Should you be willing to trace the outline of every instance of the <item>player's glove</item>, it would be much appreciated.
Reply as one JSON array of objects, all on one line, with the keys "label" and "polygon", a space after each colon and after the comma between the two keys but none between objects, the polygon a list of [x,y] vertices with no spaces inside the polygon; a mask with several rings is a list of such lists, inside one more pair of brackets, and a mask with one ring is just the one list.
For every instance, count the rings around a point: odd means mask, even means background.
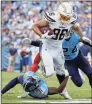
[{"label": "player's glove", "polygon": [[25,93],[19,96],[16,97],[18,98],[26,98],[28,96],[29,92],[25,92]]},{"label": "player's glove", "polygon": [[47,34],[51,31],[47,31],[44,35],[43,33],[41,38],[44,39],[50,39],[56,35],[49,35]]}]

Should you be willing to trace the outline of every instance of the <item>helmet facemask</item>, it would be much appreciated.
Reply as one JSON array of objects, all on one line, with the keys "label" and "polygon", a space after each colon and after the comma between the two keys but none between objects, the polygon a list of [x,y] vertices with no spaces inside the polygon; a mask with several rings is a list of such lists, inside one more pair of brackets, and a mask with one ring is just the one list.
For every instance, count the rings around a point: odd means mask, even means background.
[{"label": "helmet facemask", "polygon": [[69,23],[69,22],[71,18],[70,16],[66,16],[62,14],[60,14],[60,21],[65,24]]},{"label": "helmet facemask", "polygon": [[71,19],[73,15],[73,9],[71,5],[70,6],[69,2],[63,2],[63,3],[59,5],[58,10],[58,12],[60,16],[59,15],[60,18],[58,19],[60,19],[62,23],[66,24],[67,22],[68,24]]},{"label": "helmet facemask", "polygon": [[39,83],[36,79],[32,78],[34,77],[29,77],[25,82],[24,80],[23,87],[26,92],[31,92],[35,90],[37,87],[38,89]]}]

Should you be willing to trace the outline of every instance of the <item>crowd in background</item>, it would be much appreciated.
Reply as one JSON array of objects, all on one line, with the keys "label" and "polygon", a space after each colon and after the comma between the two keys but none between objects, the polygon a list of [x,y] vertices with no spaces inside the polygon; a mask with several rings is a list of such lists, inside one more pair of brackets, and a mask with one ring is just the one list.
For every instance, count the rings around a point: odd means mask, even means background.
[{"label": "crowd in background", "polygon": [[[21,40],[26,37],[33,39],[33,40],[38,38],[33,31],[31,31],[32,24],[44,17],[44,12],[48,11],[57,10],[57,8],[61,1],[2,1],[1,4],[2,16],[1,14],[2,19],[1,24],[2,30],[1,35],[2,33],[2,47],[3,47],[8,44],[13,43],[15,43],[14,44],[16,48],[20,48]],[[85,36],[89,37],[91,39],[92,32],[91,31],[92,26],[91,22],[92,16],[91,2],[81,1],[77,1],[75,2],[71,2],[72,5],[74,10],[78,15],[78,22],[79,22],[83,32]]]},{"label": "crowd in background", "polygon": [[[25,37],[29,37],[33,39],[37,38],[36,37],[33,32],[34,31],[30,31],[31,29],[32,24],[37,21],[43,17],[43,12],[51,9],[55,9],[55,6],[56,8],[58,3],[57,1],[55,2],[40,2],[36,1],[30,2],[26,1],[28,2],[20,1],[21,2],[13,1],[12,2],[10,1],[5,2],[7,1],[3,2],[2,3],[2,28],[3,32],[2,30],[2,35],[5,35],[3,36],[9,38],[6,40],[10,41],[9,40],[14,42],[15,40],[17,44],[21,41],[21,39]],[[9,29],[9,32],[6,36],[6,30],[8,31]]]}]

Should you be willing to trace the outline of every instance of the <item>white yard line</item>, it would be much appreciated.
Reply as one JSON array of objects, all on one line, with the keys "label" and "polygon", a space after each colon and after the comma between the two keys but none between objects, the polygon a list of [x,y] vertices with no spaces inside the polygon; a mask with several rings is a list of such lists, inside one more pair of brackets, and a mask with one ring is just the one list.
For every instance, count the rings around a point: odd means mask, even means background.
[{"label": "white yard line", "polygon": [[[90,89],[79,89],[81,88],[75,90],[81,91],[86,90],[92,90]],[[69,88],[68,88],[68,90],[74,90]],[[90,91],[90,93],[91,93],[91,92]]]},{"label": "white yard line", "polygon": [[21,103],[57,103],[55,104],[62,103],[87,103],[85,104],[90,103],[92,103],[92,99],[76,99],[72,100],[29,100],[21,101]]}]

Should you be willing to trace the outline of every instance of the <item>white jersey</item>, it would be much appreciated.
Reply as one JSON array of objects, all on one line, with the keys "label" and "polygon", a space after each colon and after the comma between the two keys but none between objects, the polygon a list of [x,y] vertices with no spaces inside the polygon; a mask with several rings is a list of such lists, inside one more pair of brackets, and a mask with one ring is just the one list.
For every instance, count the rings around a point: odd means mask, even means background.
[{"label": "white jersey", "polygon": [[41,69],[45,69],[43,71],[46,76],[49,77],[55,73],[53,72],[55,72],[60,75],[66,74],[65,73],[65,69],[64,65],[65,61],[63,53],[63,51],[61,43],[63,39],[65,34],[70,31],[71,28],[73,24],[76,20],[76,19],[72,17],[72,18],[69,22],[68,24],[62,24],[60,20],[58,18],[58,14],[57,12],[54,12],[50,13],[45,13],[45,20],[49,22],[49,28],[51,28],[52,29],[54,33],[52,34],[56,37],[54,37],[50,39],[42,39],[43,45],[42,43],[41,52],[40,51],[41,55],[42,62],[44,66],[45,67]]},{"label": "white jersey", "polygon": [[68,24],[65,24],[61,23],[61,22],[58,18],[58,13],[56,12],[49,12],[51,13],[47,12],[45,14],[45,20],[49,22],[49,26],[54,32],[55,37],[54,37],[51,39],[44,39],[42,40],[44,44],[47,43],[45,44],[59,47],[61,44],[61,40],[63,40],[65,34],[70,31],[70,30],[72,26],[76,21],[77,20],[77,16],[74,15],[74,17],[72,17]]}]

